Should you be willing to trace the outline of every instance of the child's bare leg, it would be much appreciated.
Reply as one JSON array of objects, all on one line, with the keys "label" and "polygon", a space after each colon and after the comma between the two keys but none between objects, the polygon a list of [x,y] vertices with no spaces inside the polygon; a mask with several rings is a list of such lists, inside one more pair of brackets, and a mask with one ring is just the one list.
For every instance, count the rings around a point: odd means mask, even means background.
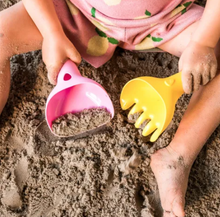
[{"label": "child's bare leg", "polygon": [[[193,163],[204,144],[215,129],[220,123],[220,91],[219,87],[220,81],[220,75],[219,75],[207,85],[200,88],[199,91],[195,92],[192,97],[186,112],[181,122],[174,138],[170,145],[165,148],[158,151],[152,155],[151,162],[151,166],[158,183],[161,201],[164,211],[164,216],[184,216],[185,193],[187,188],[189,172]],[[196,28],[197,22],[189,27],[172,40],[160,47],[162,49],[179,57],[189,42],[193,32]],[[219,52],[219,46],[216,49],[216,55],[218,59],[220,63]]]},{"label": "child's bare leg", "polygon": [[25,53],[31,51],[36,50],[41,48],[42,37],[40,33],[23,6],[22,2],[21,2],[7,9],[0,12],[0,115],[4,107],[8,97],[10,86],[10,57],[16,54]]}]

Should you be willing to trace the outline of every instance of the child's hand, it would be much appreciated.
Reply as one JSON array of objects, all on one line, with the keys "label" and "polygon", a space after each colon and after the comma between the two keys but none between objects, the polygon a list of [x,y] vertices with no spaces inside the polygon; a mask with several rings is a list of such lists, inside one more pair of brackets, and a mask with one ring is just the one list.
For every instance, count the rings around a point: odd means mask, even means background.
[{"label": "child's hand", "polygon": [[216,76],[217,68],[217,62],[214,50],[214,48],[202,45],[196,42],[193,41],[192,40],[182,54],[179,61],[179,69],[182,73],[182,78],[183,88],[185,92],[189,94],[190,93],[196,90],[198,90],[200,85],[204,85],[206,84]]},{"label": "child's hand", "polygon": [[79,53],[74,46],[66,36],[64,33],[58,33],[60,34],[55,34],[51,37],[44,38],[43,42],[42,49],[43,60],[46,65],[48,72],[48,78],[50,82],[51,83],[55,85],[57,81],[57,77],[60,70],[63,65],[68,58],[77,64],[81,63],[81,57]]}]

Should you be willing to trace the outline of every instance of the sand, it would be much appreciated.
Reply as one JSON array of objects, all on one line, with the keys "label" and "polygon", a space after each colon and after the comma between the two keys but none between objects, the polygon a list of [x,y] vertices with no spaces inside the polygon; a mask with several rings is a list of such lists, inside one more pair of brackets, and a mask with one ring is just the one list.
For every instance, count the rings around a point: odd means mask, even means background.
[{"label": "sand", "polygon": [[[44,111],[46,99],[53,87],[47,80],[46,70],[42,60],[41,52],[37,51],[23,55],[16,56],[11,59],[12,78],[11,89],[9,100],[0,118],[0,217],[40,217],[83,216],[96,217],[100,216],[129,217],[161,217],[162,213],[158,193],[157,185],[149,164],[151,155],[156,150],[166,146],[172,139],[189,101],[190,96],[183,95],[177,102],[174,117],[170,126],[155,143],[150,143],[148,138],[142,138],[140,130],[135,129],[134,125],[127,117],[128,111],[122,111],[119,102],[120,93],[124,84],[133,78],[140,76],[150,76],[165,77],[178,72],[178,59],[166,53],[145,53],[129,52],[118,49],[110,61],[99,69],[95,69],[83,61],[79,68],[82,75],[93,79],[101,84],[109,94],[114,104],[115,110],[115,118],[106,126],[105,130],[80,139],[59,139],[42,128],[37,127],[44,121],[45,115]],[[220,168],[220,128],[217,128],[200,153],[192,168],[189,179],[189,183],[186,198],[186,217],[220,216],[220,184],[219,180]],[[1,9],[15,3],[15,1],[3,0],[0,4]]]},{"label": "sand", "polygon": [[83,111],[75,113],[68,113],[64,115],[59,117],[55,120],[53,121],[52,126],[52,130],[56,135],[61,136],[68,136],[66,137],[74,136],[87,132],[91,131],[97,128],[110,122],[111,118],[111,114],[105,109],[107,108],[93,108],[89,109],[84,109]]}]

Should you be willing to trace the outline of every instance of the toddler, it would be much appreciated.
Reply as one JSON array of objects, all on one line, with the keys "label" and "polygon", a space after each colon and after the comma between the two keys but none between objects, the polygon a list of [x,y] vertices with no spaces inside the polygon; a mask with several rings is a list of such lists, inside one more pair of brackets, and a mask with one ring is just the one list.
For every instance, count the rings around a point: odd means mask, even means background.
[{"label": "toddler", "polygon": [[179,57],[179,71],[182,71],[182,80],[185,93],[193,93],[190,103],[172,142],[165,148],[159,150],[151,156],[151,167],[155,175],[158,184],[161,202],[164,212],[164,216],[173,216],[184,217],[185,196],[190,169],[197,155],[211,134],[220,123],[220,80],[218,64],[220,60],[220,25],[219,21],[220,9],[220,0],[208,0],[205,9],[188,0],[53,0],[24,0],[9,8],[0,12],[0,114],[8,98],[10,86],[10,64],[9,60],[11,56],[35,50],[42,49],[43,59],[47,67],[49,80],[52,84],[56,84],[57,75],[64,62],[69,58],[77,64],[81,62],[81,56],[95,67],[101,66],[111,58],[117,46],[131,50],[148,50],[158,48]]}]

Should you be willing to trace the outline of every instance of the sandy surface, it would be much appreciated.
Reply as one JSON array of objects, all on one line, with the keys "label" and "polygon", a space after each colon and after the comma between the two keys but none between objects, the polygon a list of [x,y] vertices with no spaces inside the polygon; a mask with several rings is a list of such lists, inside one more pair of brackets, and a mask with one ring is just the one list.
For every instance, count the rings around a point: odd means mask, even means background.
[{"label": "sandy surface", "polygon": [[85,132],[88,132],[108,123],[111,121],[111,117],[112,115],[105,109],[107,108],[93,108],[91,109],[86,109],[80,112],[72,114],[73,113],[68,113],[64,115],[59,117],[55,120],[53,122],[52,126],[52,130],[56,135],[68,137],[81,134]]},{"label": "sandy surface", "polygon": [[[41,52],[35,52],[17,56],[11,59],[12,77],[12,84],[9,100],[0,118],[0,217],[20,216],[45,217],[78,216],[151,217],[162,217],[156,182],[149,165],[151,154],[156,150],[168,145],[174,135],[189,100],[189,96],[182,96],[177,103],[174,117],[170,126],[155,143],[150,143],[147,138],[143,138],[140,133],[127,118],[127,112],[122,111],[119,104],[120,91],[127,81],[138,76],[153,76],[164,77],[177,72],[178,59],[168,54],[162,53],[134,53],[118,49],[111,61],[99,69],[95,69],[83,61],[79,68],[82,75],[93,79],[102,84],[109,94],[114,104],[115,110],[115,117],[105,130],[88,137],[75,140],[71,139],[58,139],[45,130],[38,132],[37,127],[44,119],[44,112],[46,99],[52,88],[47,79],[45,67],[41,60]],[[190,176],[186,202],[186,212],[188,217],[220,216],[220,184],[219,180],[220,168],[220,128],[218,128],[205,145],[193,166]],[[0,0],[1,9],[9,6],[16,1]]]}]

